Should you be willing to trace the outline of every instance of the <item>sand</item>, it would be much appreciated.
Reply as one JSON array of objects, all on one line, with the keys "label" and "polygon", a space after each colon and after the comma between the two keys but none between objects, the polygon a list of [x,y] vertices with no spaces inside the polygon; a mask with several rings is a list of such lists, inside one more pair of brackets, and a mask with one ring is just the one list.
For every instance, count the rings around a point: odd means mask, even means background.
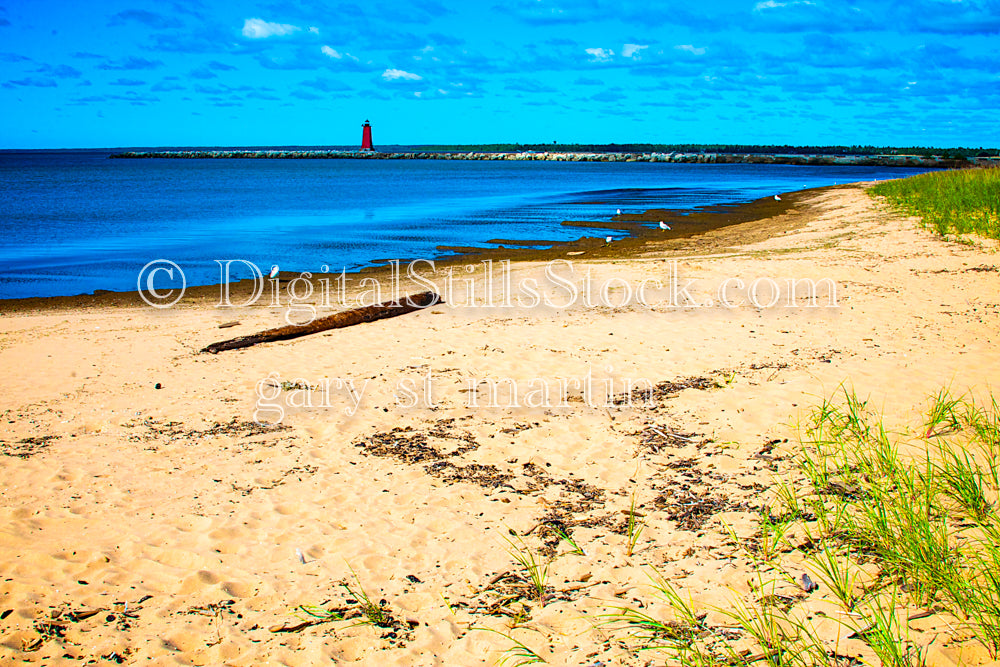
[{"label": "sand", "polygon": [[[570,255],[576,277],[590,269],[593,285],[618,301],[648,278],[668,282],[673,271],[703,307],[577,304],[569,308],[461,307],[461,299],[397,318],[217,355],[196,353],[209,343],[283,324],[284,310],[261,307],[220,310],[200,302],[160,311],[142,306],[8,311],[0,319],[0,405],[4,406],[0,466],[0,664],[83,664],[312,665],[331,661],[364,665],[479,665],[501,660],[510,641],[481,627],[512,633],[555,665],[645,664],[655,656],[635,653],[598,616],[626,604],[661,613],[647,576],[652,565],[722,626],[729,601],[749,592],[750,566],[728,535],[750,536],[775,479],[790,474],[797,427],[819,401],[846,386],[867,397],[894,424],[914,423],[941,386],[986,395],[999,367],[1000,275],[995,247],[947,242],[884,209],[857,185],[812,191],[778,217],[711,231],[678,249],[643,241],[627,257]],[[932,643],[928,665],[987,664],[990,657],[939,614],[910,623],[915,638]],[[789,278],[834,281],[837,307],[830,307],[829,284],[821,287],[817,307],[791,307],[719,306],[717,287],[728,280],[734,302],[757,280],[759,302]],[[523,597],[508,540],[522,540],[539,559],[555,552],[543,601]],[[610,383],[618,394],[645,379],[657,386],[650,404],[603,405],[601,390]],[[535,278],[541,293],[566,302],[568,291],[546,283],[543,262],[514,263],[512,284]],[[488,381],[515,379],[520,407],[485,405]],[[385,600],[386,628],[356,623],[361,589],[376,603]],[[299,605],[339,608],[351,619],[293,628],[308,616]],[[633,498],[646,526],[629,556],[625,520]],[[797,594],[796,603],[816,613],[833,608],[830,593]],[[862,640],[839,638],[841,655],[873,659]],[[584,554],[557,540],[544,523],[565,525]],[[590,377],[596,389],[588,398],[571,381]],[[479,407],[470,407],[470,387],[478,387]]]}]

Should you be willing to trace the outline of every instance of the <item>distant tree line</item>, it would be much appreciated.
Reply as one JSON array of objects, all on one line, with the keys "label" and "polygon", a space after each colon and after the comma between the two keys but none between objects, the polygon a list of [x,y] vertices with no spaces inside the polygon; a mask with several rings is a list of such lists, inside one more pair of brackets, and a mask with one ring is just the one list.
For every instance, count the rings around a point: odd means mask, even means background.
[{"label": "distant tree line", "polygon": [[530,151],[614,153],[667,153],[671,152],[692,153],[782,154],[843,155],[915,155],[925,157],[935,156],[954,159],[1000,156],[1000,148],[966,148],[900,147],[861,145],[843,146],[745,145],[723,144],[652,144],[648,143],[610,144],[539,144],[499,143],[493,144],[407,146],[406,149],[417,151],[466,152],[521,152]]}]

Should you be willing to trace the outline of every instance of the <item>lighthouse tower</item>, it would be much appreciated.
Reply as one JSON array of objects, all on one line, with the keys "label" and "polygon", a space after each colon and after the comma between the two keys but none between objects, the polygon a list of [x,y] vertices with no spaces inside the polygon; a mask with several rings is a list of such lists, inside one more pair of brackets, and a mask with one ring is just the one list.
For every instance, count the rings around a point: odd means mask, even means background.
[{"label": "lighthouse tower", "polygon": [[372,140],[371,126],[368,120],[366,120],[363,125],[363,133],[361,151],[374,151]]}]

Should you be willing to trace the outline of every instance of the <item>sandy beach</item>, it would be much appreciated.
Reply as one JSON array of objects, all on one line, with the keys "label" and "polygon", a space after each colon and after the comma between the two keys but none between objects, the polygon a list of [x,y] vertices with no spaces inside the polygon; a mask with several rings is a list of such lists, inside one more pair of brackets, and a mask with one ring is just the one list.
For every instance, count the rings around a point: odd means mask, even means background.
[{"label": "sandy beach", "polygon": [[[198,353],[210,343],[285,324],[286,307],[216,308],[209,294],[160,311],[140,304],[3,308],[0,318],[0,401],[5,422],[0,437],[0,664],[371,665],[487,665],[503,659],[511,635],[555,665],[645,665],[663,660],[635,648],[600,616],[625,606],[662,613],[649,584],[653,568],[705,612],[710,626],[732,625],[721,610],[751,593],[752,566],[733,540],[751,539],[777,480],[792,474],[798,427],[820,401],[850,387],[901,429],[916,423],[941,387],[987,397],[1000,367],[1000,276],[995,245],[947,242],[881,206],[856,184],[801,192],[776,214],[665,243],[648,234],[628,241],[627,252],[610,252],[601,243],[562,249],[563,257],[513,262],[507,275],[515,291],[509,308],[498,295],[489,305],[481,263],[446,295],[446,303],[395,318],[215,355]],[[990,664],[990,655],[948,614],[938,611],[908,624],[932,667]],[[817,626],[840,656],[873,661],[868,645],[831,622]],[[532,596],[512,550],[551,560],[543,594]],[[790,602],[821,620],[835,607],[829,590],[788,592]],[[360,623],[365,595],[383,611],[382,624]],[[628,516],[633,505],[645,528],[630,546]],[[345,619],[319,623],[316,607],[337,610]],[[793,571],[803,556],[791,547],[781,561]],[[817,285],[813,301],[789,284]],[[579,552],[554,530],[569,533]]]}]

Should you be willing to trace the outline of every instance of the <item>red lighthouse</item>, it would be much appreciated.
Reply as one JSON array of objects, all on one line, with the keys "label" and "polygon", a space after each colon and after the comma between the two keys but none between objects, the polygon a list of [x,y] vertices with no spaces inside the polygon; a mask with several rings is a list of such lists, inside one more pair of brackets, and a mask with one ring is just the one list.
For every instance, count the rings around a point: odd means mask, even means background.
[{"label": "red lighthouse", "polygon": [[366,120],[363,125],[363,133],[361,151],[374,151],[372,140],[371,126],[368,120]]}]

